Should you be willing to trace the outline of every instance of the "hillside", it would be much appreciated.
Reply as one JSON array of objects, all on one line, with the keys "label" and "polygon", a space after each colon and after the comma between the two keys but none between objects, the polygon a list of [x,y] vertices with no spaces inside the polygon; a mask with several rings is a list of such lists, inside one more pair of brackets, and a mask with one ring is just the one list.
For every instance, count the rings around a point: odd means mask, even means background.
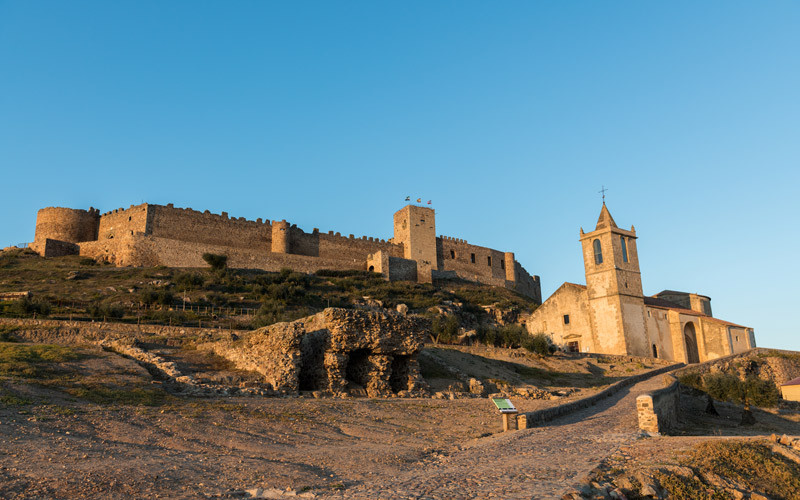
[{"label": "hillside", "polygon": [[385,281],[380,275],[364,271],[320,271],[315,274],[303,274],[286,269],[276,273],[256,270],[147,268],[119,268],[99,264],[90,259],[73,256],[45,259],[26,249],[7,249],[0,253],[0,292],[30,292],[30,299],[0,301],[0,317],[47,317],[61,319],[110,320],[124,322],[250,329],[281,321],[289,321],[321,311],[324,307],[383,307],[393,309],[399,304],[406,304],[412,313],[437,314],[432,308],[441,306],[463,312],[464,327],[476,328],[484,323],[493,326],[534,310],[538,305],[529,298],[506,289],[456,280],[450,280],[429,284]]}]

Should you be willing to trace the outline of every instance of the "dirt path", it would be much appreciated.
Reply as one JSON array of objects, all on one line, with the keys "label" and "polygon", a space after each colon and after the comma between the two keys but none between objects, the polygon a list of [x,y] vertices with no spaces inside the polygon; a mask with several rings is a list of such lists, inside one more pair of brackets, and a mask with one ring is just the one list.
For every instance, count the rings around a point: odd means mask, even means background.
[{"label": "dirt path", "polygon": [[566,489],[579,483],[600,461],[623,445],[635,441],[638,431],[635,401],[637,394],[662,387],[662,377],[656,376],[631,387],[597,405],[552,422],[546,426],[509,433],[485,440],[460,452],[390,478],[380,478],[375,481],[330,494],[324,498],[369,499],[460,499],[483,498],[548,499],[559,498]]}]

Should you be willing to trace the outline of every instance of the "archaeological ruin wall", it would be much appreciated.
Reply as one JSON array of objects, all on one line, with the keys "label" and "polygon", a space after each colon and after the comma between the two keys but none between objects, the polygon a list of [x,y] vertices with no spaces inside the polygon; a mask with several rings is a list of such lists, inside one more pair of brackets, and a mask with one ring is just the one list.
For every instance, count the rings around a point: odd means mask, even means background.
[{"label": "archaeological ruin wall", "polygon": [[428,326],[423,319],[390,312],[328,308],[320,313],[289,323],[279,323],[245,334],[238,340],[200,345],[200,349],[209,349],[234,363],[238,368],[261,373],[274,390],[289,394],[296,394],[302,391],[318,391],[334,395],[361,393],[370,397],[381,397],[393,395],[424,395],[427,390],[427,385],[421,375],[417,358],[423,345],[425,332]]}]

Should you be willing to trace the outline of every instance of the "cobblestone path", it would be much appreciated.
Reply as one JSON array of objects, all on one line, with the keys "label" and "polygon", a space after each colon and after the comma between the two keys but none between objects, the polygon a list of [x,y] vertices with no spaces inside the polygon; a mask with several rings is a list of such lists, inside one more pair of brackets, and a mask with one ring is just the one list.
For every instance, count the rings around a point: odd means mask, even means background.
[{"label": "cobblestone path", "polygon": [[638,433],[635,399],[641,393],[663,387],[663,377],[659,374],[633,386],[591,407],[553,421],[545,426],[506,433],[493,438],[481,440],[478,444],[432,462],[414,464],[409,470],[391,478],[376,478],[375,482],[353,486],[324,497],[329,498],[378,500],[421,499],[439,500],[499,498],[506,499],[558,499],[570,486],[576,486],[602,459],[611,454],[622,445],[634,441]]}]

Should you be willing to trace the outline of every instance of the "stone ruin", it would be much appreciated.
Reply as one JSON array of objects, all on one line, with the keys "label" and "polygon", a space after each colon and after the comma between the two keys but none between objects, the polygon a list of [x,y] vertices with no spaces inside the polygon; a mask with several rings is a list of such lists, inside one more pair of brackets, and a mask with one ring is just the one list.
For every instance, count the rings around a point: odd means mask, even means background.
[{"label": "stone ruin", "polygon": [[427,393],[427,385],[421,375],[417,357],[423,345],[427,325],[424,319],[392,312],[328,308],[320,313],[288,323],[279,323],[259,329],[237,340],[211,343],[204,346],[235,363],[237,368],[260,372],[276,391],[288,394],[297,394],[302,391],[317,391],[321,394],[339,396],[360,393],[372,397],[423,395]]}]

